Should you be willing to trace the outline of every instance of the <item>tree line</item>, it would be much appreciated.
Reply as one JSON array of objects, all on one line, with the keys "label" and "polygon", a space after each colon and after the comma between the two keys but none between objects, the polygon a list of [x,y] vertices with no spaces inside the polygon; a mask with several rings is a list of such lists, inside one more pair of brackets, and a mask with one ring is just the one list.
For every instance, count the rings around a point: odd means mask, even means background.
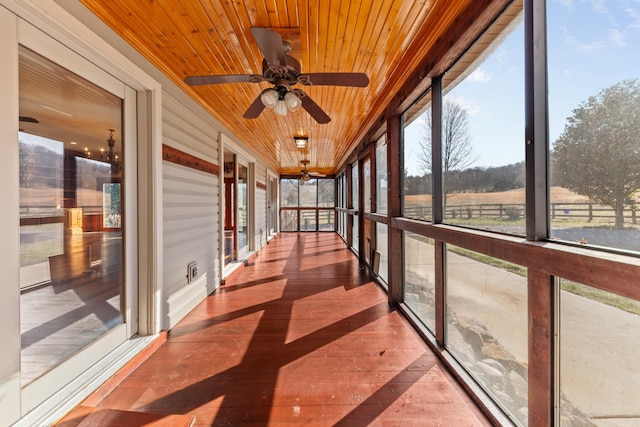
[{"label": "tree line", "polygon": [[[445,174],[446,188],[448,193],[480,193],[505,191],[524,187],[525,173],[525,168],[524,161],[504,166],[490,167],[472,167],[462,170],[449,171]],[[432,190],[431,183],[431,174],[426,174],[421,176],[409,175],[405,174],[404,183],[404,191],[406,195],[431,194]]]}]

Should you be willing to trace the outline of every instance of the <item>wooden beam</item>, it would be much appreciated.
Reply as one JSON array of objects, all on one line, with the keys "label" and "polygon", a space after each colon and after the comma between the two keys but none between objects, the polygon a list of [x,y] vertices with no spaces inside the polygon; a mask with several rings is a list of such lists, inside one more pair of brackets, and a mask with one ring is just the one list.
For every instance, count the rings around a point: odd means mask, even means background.
[{"label": "wooden beam", "polygon": [[403,171],[402,144],[402,130],[401,117],[396,115],[389,118],[387,123],[388,145],[388,163],[389,179],[387,191],[389,226],[388,232],[389,268],[388,298],[390,303],[394,304],[402,302],[404,298],[403,291],[403,248],[402,231],[400,228],[392,226],[392,219],[402,216],[402,199],[403,195],[401,182],[402,178],[401,171]]},{"label": "wooden beam", "polygon": [[640,300],[640,287],[627,285],[631,283],[640,283],[640,258],[591,249],[565,243],[537,242],[528,241],[523,237],[517,237],[441,224],[432,224],[427,222],[404,218],[391,218],[391,226],[455,245],[533,269],[540,273],[562,278],[636,300]]},{"label": "wooden beam", "polygon": [[193,169],[219,176],[219,166],[210,162],[206,161],[165,144],[162,145],[162,156],[163,160]]},{"label": "wooden beam", "polygon": [[554,425],[554,325],[554,315],[555,297],[553,278],[547,274],[540,273],[535,270],[529,270],[528,275],[528,408],[529,425],[538,426],[549,426]]}]

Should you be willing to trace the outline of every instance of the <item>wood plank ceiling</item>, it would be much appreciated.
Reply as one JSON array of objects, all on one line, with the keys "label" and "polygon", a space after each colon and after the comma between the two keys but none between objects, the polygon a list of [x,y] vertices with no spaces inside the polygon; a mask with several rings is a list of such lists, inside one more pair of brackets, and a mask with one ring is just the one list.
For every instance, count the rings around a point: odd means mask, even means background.
[{"label": "wood plank ceiling", "polygon": [[[492,1],[448,0],[400,1],[396,0],[188,0],[80,0],[83,4],[141,53],[266,161],[268,165],[281,174],[300,173],[300,159],[310,159],[309,169],[315,172],[333,174],[343,164],[356,145],[362,142],[371,128],[378,125],[389,104],[410,78],[415,79],[415,74],[432,52],[444,50],[439,45],[464,14],[469,19],[469,8],[479,16]],[[268,83],[231,83],[201,86],[188,86],[183,81],[186,76],[229,74],[261,74],[262,55],[250,31],[251,27],[265,27],[278,32],[292,47],[290,54],[301,63],[302,72],[365,72],[371,80],[366,88],[323,86],[304,86],[304,91],[333,119],[327,124],[319,124],[302,108],[281,118],[266,108],[257,119],[244,119],[243,114]],[[306,152],[295,148],[293,136],[299,134],[309,136],[309,147]]]}]

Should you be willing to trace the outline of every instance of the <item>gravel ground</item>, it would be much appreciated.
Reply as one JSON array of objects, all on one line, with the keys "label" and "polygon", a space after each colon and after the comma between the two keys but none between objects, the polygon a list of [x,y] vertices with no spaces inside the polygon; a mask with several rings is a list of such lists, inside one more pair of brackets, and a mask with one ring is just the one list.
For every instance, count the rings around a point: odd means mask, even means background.
[{"label": "gravel ground", "polygon": [[630,228],[620,229],[601,227],[597,227],[589,228],[587,227],[576,228],[552,229],[552,238],[566,241],[579,242],[583,239],[590,245],[594,245],[633,251],[640,252],[640,230]]}]

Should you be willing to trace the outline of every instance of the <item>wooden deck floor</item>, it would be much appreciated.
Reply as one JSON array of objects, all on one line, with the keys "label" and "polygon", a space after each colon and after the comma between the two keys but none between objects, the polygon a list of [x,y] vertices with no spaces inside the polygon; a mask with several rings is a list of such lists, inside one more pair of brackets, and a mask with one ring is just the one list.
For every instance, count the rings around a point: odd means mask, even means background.
[{"label": "wooden deck floor", "polygon": [[210,425],[401,426],[483,426],[490,424],[402,315],[388,305],[385,292],[360,271],[356,257],[345,248],[344,242],[334,233],[281,234],[270,242],[254,260],[198,306],[170,332],[168,340],[102,400],[90,399],[66,416],[59,425],[66,427],[78,425],[110,425],[104,420],[113,419],[112,425],[138,425],[135,412],[148,413],[151,421],[144,425]]}]

